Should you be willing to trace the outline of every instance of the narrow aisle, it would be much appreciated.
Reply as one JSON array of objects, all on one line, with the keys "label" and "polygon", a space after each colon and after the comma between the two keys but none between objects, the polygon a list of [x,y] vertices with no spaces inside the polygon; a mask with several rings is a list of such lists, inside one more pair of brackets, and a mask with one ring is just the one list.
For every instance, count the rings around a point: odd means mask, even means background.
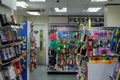
[{"label": "narrow aisle", "polygon": [[38,66],[36,70],[31,73],[30,74],[30,80],[77,80],[76,77],[76,75],[70,75],[72,74],[65,75],[67,74],[63,75],[57,75],[59,74],[55,75],[48,75],[47,72],[47,66]]}]

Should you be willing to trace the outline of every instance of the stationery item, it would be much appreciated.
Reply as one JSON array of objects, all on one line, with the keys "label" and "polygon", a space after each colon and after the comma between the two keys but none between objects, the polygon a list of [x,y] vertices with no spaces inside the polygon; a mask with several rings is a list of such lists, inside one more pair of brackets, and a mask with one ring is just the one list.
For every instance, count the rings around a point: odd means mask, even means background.
[{"label": "stationery item", "polygon": [[110,48],[98,48],[98,55],[111,55],[111,53],[109,49]]}]

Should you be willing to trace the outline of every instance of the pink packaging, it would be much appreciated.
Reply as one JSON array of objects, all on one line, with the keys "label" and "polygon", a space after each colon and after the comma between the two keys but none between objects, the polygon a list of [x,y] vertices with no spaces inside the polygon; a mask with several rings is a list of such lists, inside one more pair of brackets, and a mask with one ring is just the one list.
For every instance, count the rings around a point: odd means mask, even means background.
[{"label": "pink packaging", "polygon": [[99,33],[100,35],[99,30],[95,30],[94,32],[93,30],[93,37],[94,39],[98,39],[99,37]]},{"label": "pink packaging", "polygon": [[98,55],[111,55],[111,50],[110,52],[109,48],[98,48]]}]

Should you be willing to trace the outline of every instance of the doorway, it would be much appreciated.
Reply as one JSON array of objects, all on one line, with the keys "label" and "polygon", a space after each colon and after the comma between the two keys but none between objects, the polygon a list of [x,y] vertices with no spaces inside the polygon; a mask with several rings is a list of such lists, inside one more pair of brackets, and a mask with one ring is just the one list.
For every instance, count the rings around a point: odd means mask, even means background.
[{"label": "doorway", "polygon": [[37,64],[40,65],[47,65],[48,63],[48,25],[44,24],[34,24],[34,29],[33,27],[34,33],[34,35],[36,39],[37,55]]}]

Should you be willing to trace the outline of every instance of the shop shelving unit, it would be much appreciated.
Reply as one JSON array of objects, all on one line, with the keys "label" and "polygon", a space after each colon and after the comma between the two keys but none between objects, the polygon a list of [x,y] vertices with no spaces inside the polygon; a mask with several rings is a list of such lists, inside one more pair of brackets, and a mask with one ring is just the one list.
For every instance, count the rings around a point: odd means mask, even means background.
[{"label": "shop shelving unit", "polygon": [[[87,43],[87,44],[89,48],[86,49],[88,49],[87,51],[87,55],[85,56],[88,56],[89,60],[87,63],[88,72],[87,73],[87,80],[95,79],[100,80],[102,80],[104,78],[106,80],[110,79],[109,78],[109,75],[111,75],[111,73],[113,70],[119,56],[120,55],[114,54],[114,53],[110,51],[110,47],[113,34],[114,30],[115,29],[110,27],[104,28],[106,27],[100,27],[102,28],[94,27],[96,28],[92,28],[88,33],[89,33],[91,34],[88,34]],[[92,75],[95,75],[95,73],[97,77],[92,77]],[[99,74],[103,74],[104,75],[99,75]],[[90,47],[90,51],[89,49]],[[97,74],[96,72],[97,70]]]},{"label": "shop shelving unit", "polygon": [[[78,66],[77,62],[78,64],[77,59],[78,49],[82,44],[81,39],[83,32],[82,30],[77,29],[77,25],[73,24],[50,24],[49,31],[49,57],[48,61],[49,59],[48,73],[68,73],[72,74],[70,73],[74,74],[73,73],[77,74],[78,73],[77,69],[78,71]],[[53,61],[55,62],[52,62],[52,60],[53,58],[54,59]]]},{"label": "shop shelving unit", "polygon": [[[22,75],[22,74],[26,68],[24,64],[23,64],[26,58],[24,54],[21,49],[23,45],[23,41],[18,38],[17,33],[18,32],[14,31],[13,27],[17,27],[19,28],[20,26],[16,24],[12,23],[7,24],[6,22],[2,23],[2,17],[1,19],[0,34],[0,80],[14,80],[18,79],[21,80],[25,80],[23,76]],[[2,13],[0,16],[2,15],[3,17]]]}]

